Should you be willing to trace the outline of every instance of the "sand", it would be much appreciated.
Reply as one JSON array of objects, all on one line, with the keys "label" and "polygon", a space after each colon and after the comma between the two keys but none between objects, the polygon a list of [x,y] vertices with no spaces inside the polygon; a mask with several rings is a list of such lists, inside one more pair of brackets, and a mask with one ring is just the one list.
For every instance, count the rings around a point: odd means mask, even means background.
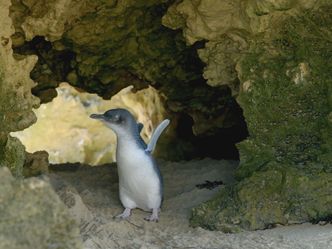
[{"label": "sand", "polygon": [[289,226],[281,226],[268,230],[230,234],[214,231],[208,231],[201,228],[190,228],[189,221],[191,208],[213,197],[224,185],[218,186],[212,190],[204,188],[200,189],[195,186],[206,181],[223,181],[225,185],[234,182],[234,171],[237,165],[236,161],[220,161],[208,159],[185,162],[160,162],[160,167],[165,181],[165,194],[159,223],[151,223],[143,219],[149,214],[138,209],[134,210],[129,220],[116,220],[112,217],[122,212],[122,207],[118,197],[118,187],[117,172],[115,164],[95,167],[76,165],[52,165],[52,172],[48,175],[56,191],[69,209],[71,214],[77,221],[80,227],[84,248],[88,249],[129,248],[192,248],[249,249],[332,249],[332,224],[320,225],[305,224]]}]

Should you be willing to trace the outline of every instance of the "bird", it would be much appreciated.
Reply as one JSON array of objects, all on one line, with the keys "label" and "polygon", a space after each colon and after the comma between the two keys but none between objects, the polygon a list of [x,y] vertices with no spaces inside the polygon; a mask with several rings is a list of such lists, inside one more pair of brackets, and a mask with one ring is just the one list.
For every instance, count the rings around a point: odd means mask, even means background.
[{"label": "bird", "polygon": [[102,114],[91,114],[90,118],[102,121],[105,125],[113,130],[117,137],[116,160],[118,166],[119,184],[119,198],[125,210],[114,218],[126,219],[130,217],[132,209],[137,208],[151,212],[151,215],[145,218],[145,220],[159,222],[159,214],[163,197],[163,179],[157,163],[152,155],[159,137],[170,122],[167,118],[161,122],[154,131],[148,144],[146,144],[140,135],[140,133],[143,128],[143,124],[137,123],[134,117],[128,110],[121,108],[111,109]]}]

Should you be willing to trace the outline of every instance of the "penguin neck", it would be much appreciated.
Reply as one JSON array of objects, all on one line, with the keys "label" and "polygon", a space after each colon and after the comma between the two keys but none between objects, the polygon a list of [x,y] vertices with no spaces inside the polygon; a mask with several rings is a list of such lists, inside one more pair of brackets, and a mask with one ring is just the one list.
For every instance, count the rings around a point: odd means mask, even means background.
[{"label": "penguin neck", "polygon": [[131,144],[135,144],[135,140],[133,136],[129,134],[124,134],[118,135],[117,133],[117,146],[119,149],[124,146],[130,146]]},{"label": "penguin neck", "polygon": [[128,132],[119,134],[115,134],[117,135],[117,149],[120,150],[125,147],[132,147],[130,148],[138,147],[136,148],[141,149],[145,150],[146,149],[146,145],[144,141],[142,139],[138,131],[138,129],[134,129],[132,132]]},{"label": "penguin neck", "polygon": [[[132,168],[135,164],[136,158],[140,158],[143,154],[144,150],[142,146],[139,142],[133,135],[134,134],[124,134],[120,135],[117,135],[116,159],[116,160],[118,164],[119,168],[124,169],[128,169]],[[122,174],[120,169],[119,174],[120,179]]]}]

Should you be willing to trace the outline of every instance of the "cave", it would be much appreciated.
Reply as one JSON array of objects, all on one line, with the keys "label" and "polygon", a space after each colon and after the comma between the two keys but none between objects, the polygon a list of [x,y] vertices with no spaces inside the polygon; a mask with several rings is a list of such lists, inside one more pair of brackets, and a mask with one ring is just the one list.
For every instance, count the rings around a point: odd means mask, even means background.
[{"label": "cave", "polygon": [[[294,224],[328,222],[331,216],[332,114],[332,36],[332,5],[325,1],[306,0],[290,1],[220,1],[200,0],[162,1],[158,0],[144,1],[35,1],[5,0],[0,3],[0,21],[4,27],[1,31],[0,94],[0,165],[9,185],[16,181],[16,191],[22,191],[43,180],[46,187],[39,194],[50,193],[46,202],[60,197],[52,207],[65,220],[77,207],[72,203],[81,203],[84,215],[91,220],[97,218],[83,204],[99,194],[88,192],[103,187],[117,190],[116,185],[101,182],[105,180],[115,181],[109,170],[110,157],[96,162],[94,156],[84,154],[83,159],[58,161],[49,167],[47,153],[28,151],[14,134],[37,124],[36,110],[56,101],[63,83],[68,85],[75,96],[84,95],[102,101],[110,101],[124,91],[131,93],[130,105],[118,104],[114,106],[128,108],[144,126],[143,139],[148,140],[152,131],[165,118],[171,119],[171,124],[160,139],[155,154],[166,173],[166,183],[181,183],[180,177],[189,178],[182,181],[195,187],[192,193],[184,185],[178,186],[195,201],[185,203],[188,213],[182,214],[197,234],[203,228],[205,237],[212,231],[231,233],[258,230]],[[179,191],[171,188],[166,194],[165,207],[170,208],[182,207],[171,194]],[[64,230],[68,239],[77,236],[77,227],[68,223]],[[96,181],[89,191],[85,183],[73,179],[72,175]],[[231,171],[230,181],[216,179],[218,167],[227,175]],[[93,105],[88,101],[79,100],[81,108],[89,109]],[[84,232],[84,247],[93,248],[90,240]],[[197,172],[191,177],[184,177],[190,167]],[[71,241],[71,248],[79,248],[80,242]],[[57,230],[57,220],[48,219]],[[138,110],[146,110],[147,116],[142,116]],[[103,209],[108,205],[106,201],[99,203]],[[50,180],[43,179],[43,174],[50,174]],[[193,198],[200,191],[204,198]],[[104,164],[95,167],[81,164]],[[70,188],[66,181],[74,181]],[[82,222],[80,229],[88,229]],[[197,238],[197,248],[202,245]],[[51,241],[60,239],[51,236]]]},{"label": "cave", "polygon": [[[241,108],[232,96],[230,88],[226,86],[219,89],[215,89],[207,85],[205,79],[200,78],[194,82],[185,83],[188,84],[194,84],[198,89],[211,95],[212,102],[201,99],[204,95],[198,96],[196,101],[203,102],[199,104],[208,108],[214,100],[221,100],[220,107],[212,112],[199,110],[190,110],[196,115],[203,116],[200,127],[205,131],[199,131],[200,134],[195,134],[193,129],[194,123],[193,118],[182,110],[179,112],[170,110],[167,112],[163,111],[154,115],[172,115],[176,116],[177,122],[172,135],[177,137],[177,143],[187,143],[180,149],[169,154],[159,153],[162,158],[170,160],[188,160],[208,157],[216,159],[222,159],[239,160],[239,154],[235,144],[245,139],[248,135],[247,129]],[[77,64],[72,62],[76,58],[75,53],[66,48],[58,52],[51,43],[41,36],[36,36],[32,40],[13,48],[15,56],[30,55],[38,55],[38,61],[29,76],[38,84],[32,90],[32,94],[40,99],[42,104],[50,102],[59,95],[59,90],[62,99],[68,98],[72,95],[78,97],[79,93],[74,93],[71,89],[64,87],[57,88],[61,82],[66,81],[70,73],[76,69],[70,65]],[[56,107],[44,107],[42,113],[38,112],[38,116],[49,119],[49,122],[43,121],[44,125],[37,123],[37,127],[33,133],[43,132],[46,137],[52,137],[52,142],[59,138],[59,143],[71,144],[70,140],[76,140],[71,136],[66,137],[66,133],[62,130],[50,132],[50,127],[53,122],[55,127],[59,127],[57,122],[66,118],[61,115],[66,115],[65,112],[71,112],[71,117],[75,118],[72,120],[79,120],[79,117],[75,117],[74,106],[70,106],[70,111],[66,109],[66,105],[65,101],[62,108],[59,102]],[[70,156],[70,147],[58,148],[50,148],[48,152],[50,154],[50,163],[62,163],[66,162],[66,154],[68,155],[67,162],[75,162],[75,158],[74,156]],[[40,146],[32,146],[26,145],[33,143],[28,141],[27,137],[34,137],[26,129],[23,136],[18,135],[18,137],[24,140],[23,144],[28,147],[27,151],[31,153],[42,150],[43,139],[40,137]],[[191,50],[190,58],[196,58],[192,62],[200,66],[189,69],[187,73],[198,74],[202,74],[203,65],[197,57],[195,50]],[[216,127],[203,123],[225,116],[224,124],[221,124]],[[135,106],[140,104],[138,99],[137,102],[133,102],[131,106],[127,106],[123,103],[114,104],[114,105],[133,110],[135,115],[138,116]],[[85,91],[96,93],[93,90],[85,89],[85,85],[76,85],[72,83],[80,93]],[[173,105],[172,101],[168,97],[165,92],[165,103],[157,102],[163,105],[162,109],[167,108],[167,105]],[[147,95],[152,103],[155,97],[148,93],[141,93],[141,95]],[[193,102],[196,96],[185,96],[188,102]],[[77,162],[86,163],[90,163],[92,161],[80,159],[78,155]],[[145,125],[149,125],[140,116],[137,120]],[[139,90],[130,85],[134,93],[148,88],[143,88]],[[110,98],[110,93],[102,95],[100,92],[97,92],[106,99]],[[117,92],[110,90],[114,93],[112,97],[122,93],[123,89]],[[80,97],[87,100],[81,100],[81,102],[91,102],[88,97]],[[73,93],[65,97],[63,93],[68,91]],[[55,154],[62,154],[59,159],[55,159]],[[148,113],[158,112],[158,107],[155,111],[145,111]],[[85,115],[78,110],[76,115]],[[80,121],[77,122],[71,126],[78,126]],[[109,91],[106,89],[102,89],[101,92]],[[147,109],[149,104],[143,104]],[[197,43],[194,47],[201,47]],[[189,111],[189,106],[184,109]],[[161,91],[159,95],[164,94]],[[151,125],[155,127],[156,123]],[[101,162],[107,162],[103,159]],[[68,119],[66,122],[71,123]],[[130,80],[127,84],[131,84]],[[134,99],[134,95],[130,98]],[[66,148],[66,152],[62,150]],[[183,98],[179,96],[176,98]],[[83,157],[90,157],[86,155]]]}]

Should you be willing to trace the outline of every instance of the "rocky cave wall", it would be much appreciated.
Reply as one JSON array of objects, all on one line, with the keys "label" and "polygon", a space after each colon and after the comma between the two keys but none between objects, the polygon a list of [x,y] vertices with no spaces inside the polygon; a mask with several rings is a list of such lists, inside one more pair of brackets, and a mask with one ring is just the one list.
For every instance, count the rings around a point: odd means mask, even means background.
[{"label": "rocky cave wall", "polygon": [[25,151],[23,146],[18,139],[9,136],[10,132],[25,129],[36,121],[36,118],[31,108],[39,106],[39,99],[31,94],[31,89],[35,84],[30,78],[29,74],[37,61],[37,57],[33,55],[25,57],[21,57],[16,59],[13,56],[12,43],[11,36],[15,31],[12,25],[12,21],[9,15],[9,11],[10,1],[1,1],[0,6],[1,29],[0,34],[1,43],[0,46],[1,59],[0,64],[0,124],[1,128],[0,133],[0,166],[5,166],[10,168],[15,176],[22,176],[25,157]]},{"label": "rocky cave wall", "polygon": [[[0,173],[1,180],[0,193],[0,211],[2,215],[0,230],[0,248],[81,248],[81,243],[79,237],[79,231],[75,222],[69,217],[69,212],[49,184],[43,180],[34,179],[22,180],[23,166],[26,159],[26,155],[24,147],[18,139],[8,136],[10,132],[24,129],[37,120],[31,108],[39,106],[39,99],[31,94],[31,88],[35,85],[29,75],[37,60],[37,56],[14,58],[13,54],[11,36],[14,32],[9,12],[10,1],[2,0],[0,4],[0,21],[1,25],[0,34],[0,53],[1,57],[0,64]],[[13,173],[18,179],[13,178]],[[10,169],[12,173],[6,167]]]},{"label": "rocky cave wall", "polygon": [[[217,1],[180,1],[170,7],[167,14],[163,18],[163,23],[172,28],[181,28],[188,44],[204,39],[208,40],[205,47],[199,50],[199,56],[206,64],[203,74],[209,84],[214,86],[228,83],[236,96],[238,102],[243,109],[249,132],[249,138],[238,144],[241,160],[237,175],[240,181],[236,186],[228,187],[215,199],[203,204],[193,210],[192,224],[207,228],[233,232],[243,229],[262,229],[278,224],[288,224],[329,219],[332,205],[331,190],[332,140],[331,107],[331,64],[332,45],[331,41],[332,5],[326,1]],[[239,87],[233,87],[236,79],[240,82]]]},{"label": "rocky cave wall", "polygon": [[[23,129],[35,121],[31,108],[39,103],[29,92],[33,84],[27,75],[32,69],[31,78],[39,84],[31,91],[44,102],[50,101],[55,95],[55,87],[63,80],[73,85],[107,98],[127,85],[134,85],[137,90],[151,84],[167,96],[167,108],[174,118],[188,125],[179,129],[179,136],[193,126],[193,132],[183,138],[183,142],[195,135],[215,137],[222,128],[241,127],[237,132],[245,130],[242,109],[249,131],[249,138],[238,145],[241,163],[238,172],[239,183],[222,191],[219,196],[193,210],[192,225],[232,232],[244,229],[262,229],[278,223],[286,224],[325,219],[331,216],[332,204],[331,195],[332,135],[331,118],[331,73],[332,9],[330,1],[298,0],[244,0],[230,1],[202,0],[164,1],[160,0],[142,1],[91,1],[55,0],[51,1],[13,0],[9,16],[9,1],[2,8],[2,22],[7,28],[2,31],[1,57],[9,59],[2,60],[1,109],[3,127],[1,134],[1,164],[20,169],[24,160],[24,150],[18,141],[7,137],[9,132]],[[183,143],[172,143],[174,149],[196,145]],[[245,132],[235,142],[241,141],[246,136]],[[14,59],[12,53],[12,46],[16,54]]]}]

